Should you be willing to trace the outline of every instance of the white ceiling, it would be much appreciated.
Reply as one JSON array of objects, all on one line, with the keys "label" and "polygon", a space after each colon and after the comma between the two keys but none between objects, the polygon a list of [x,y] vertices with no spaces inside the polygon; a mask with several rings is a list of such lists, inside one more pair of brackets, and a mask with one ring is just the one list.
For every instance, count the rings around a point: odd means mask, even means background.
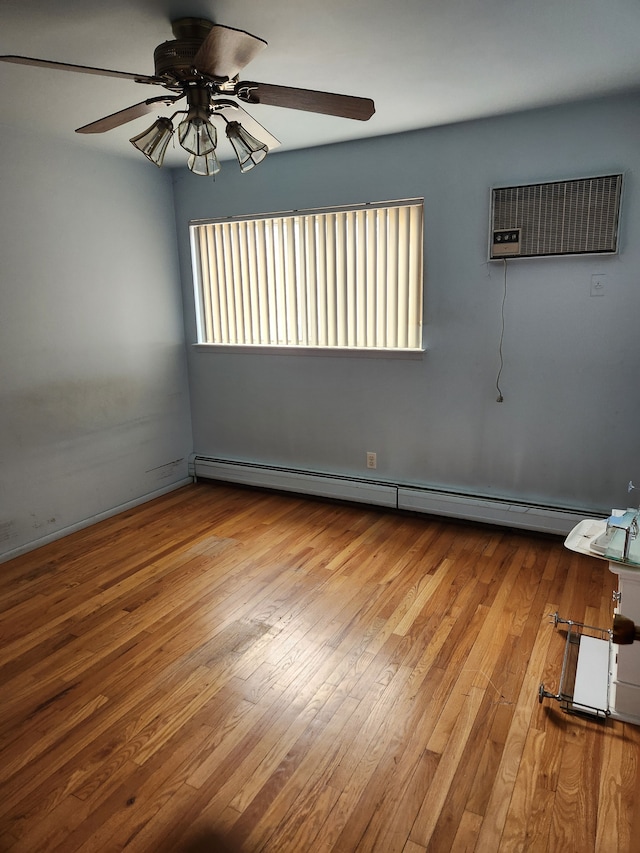
[{"label": "white ceiling", "polygon": [[[137,0],[0,0],[0,52],[153,75],[153,51],[158,43],[173,38],[169,21],[186,16],[203,17],[265,38],[269,46],[240,74],[243,79],[370,97],[376,102],[376,113],[367,123],[260,105],[247,107],[247,111],[281,141],[284,150],[415,129],[640,88],[640,8],[638,0],[395,0]],[[91,148],[140,157],[127,139],[145,129],[156,116],[146,116],[103,135],[75,135],[74,129],[165,90],[122,80],[0,63],[0,123],[48,132]],[[183,161],[182,152],[168,155],[172,165]],[[172,112],[163,107],[158,115]]]}]

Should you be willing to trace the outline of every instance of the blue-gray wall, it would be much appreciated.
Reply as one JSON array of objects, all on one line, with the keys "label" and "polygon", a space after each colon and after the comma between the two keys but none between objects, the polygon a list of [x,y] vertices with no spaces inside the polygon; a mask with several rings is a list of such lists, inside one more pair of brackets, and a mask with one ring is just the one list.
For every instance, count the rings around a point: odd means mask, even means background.
[{"label": "blue-gray wall", "polygon": [[2,188],[2,227],[0,231],[0,556],[9,556],[186,480],[188,459],[192,444],[171,176],[146,163],[90,151],[82,146],[25,134],[6,126],[1,129],[0,184]]},{"label": "blue-gray wall", "polygon": [[[243,176],[229,160],[214,183],[176,170],[174,187],[188,345],[196,341],[187,224],[193,219],[425,196],[425,339],[428,351],[419,360],[371,357],[302,356],[204,352],[188,347],[195,453],[437,487],[602,512],[627,503],[627,482],[640,482],[638,373],[640,366],[640,197],[637,186],[640,163],[640,98],[632,95],[316,149],[274,154],[252,172]],[[486,263],[490,187],[616,172],[626,173],[619,256],[523,260],[509,262],[501,384],[505,402],[496,403],[504,266]],[[591,275],[606,274],[605,296],[590,296]],[[365,451],[378,453],[378,471],[366,472]]]},{"label": "blue-gray wall", "polygon": [[[193,176],[185,169],[171,171],[3,127],[0,166],[3,206],[0,234],[0,558],[6,557],[185,481],[189,452],[319,471],[364,476],[602,512],[627,503],[627,481],[640,481],[638,375],[640,364],[640,207],[637,175],[640,162],[640,98],[629,96],[312,150],[270,155],[254,172],[242,176],[228,160],[216,182]],[[196,350],[188,235],[189,219],[409,197],[425,197],[425,355],[417,359],[215,353]],[[620,256],[511,261],[508,268],[502,404],[495,403],[503,285],[503,266],[485,263],[490,186],[576,177],[619,170],[625,173]],[[593,273],[606,273],[605,296],[589,296]],[[364,456],[369,449],[378,453],[378,471],[367,472]]]}]

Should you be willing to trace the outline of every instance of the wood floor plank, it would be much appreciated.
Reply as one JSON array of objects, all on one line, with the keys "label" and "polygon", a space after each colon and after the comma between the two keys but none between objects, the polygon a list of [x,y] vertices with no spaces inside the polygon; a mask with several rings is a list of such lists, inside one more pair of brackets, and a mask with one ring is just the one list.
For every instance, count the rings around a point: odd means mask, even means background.
[{"label": "wood floor plank", "polygon": [[468,694],[460,700],[459,711],[455,726],[451,731],[449,739],[443,751],[431,784],[411,830],[410,838],[417,843],[428,846],[439,817],[448,797],[453,780],[466,745],[467,738],[473,727],[484,696],[484,691],[478,688],[471,687]]},{"label": "wood floor plank", "polygon": [[535,843],[542,849],[547,846],[548,826],[543,828],[544,837],[540,837],[540,828],[537,821],[529,821],[537,791],[536,783],[544,753],[545,733],[530,726],[525,743],[519,769],[515,780],[513,792],[501,839],[501,846],[506,850],[525,850]]},{"label": "wood floor plank", "polygon": [[8,562],[0,568],[0,844],[3,853],[104,853],[180,853],[221,850],[227,853],[484,853],[570,849],[580,853],[634,853],[640,825],[634,798],[640,782],[640,729],[611,719],[603,723],[568,717],[553,701],[537,702],[540,681],[556,688],[565,640],[548,613],[605,626],[612,617],[613,578],[605,563],[565,550],[560,538],[202,482],[173,492]]},{"label": "wood floor plank", "polygon": [[542,622],[530,659],[525,679],[519,696],[500,764],[497,771],[489,801],[477,843],[478,850],[487,849],[499,849],[504,828],[508,815],[513,791],[525,744],[526,738],[534,708],[530,699],[535,693],[538,674],[549,644],[550,636],[547,625]]}]

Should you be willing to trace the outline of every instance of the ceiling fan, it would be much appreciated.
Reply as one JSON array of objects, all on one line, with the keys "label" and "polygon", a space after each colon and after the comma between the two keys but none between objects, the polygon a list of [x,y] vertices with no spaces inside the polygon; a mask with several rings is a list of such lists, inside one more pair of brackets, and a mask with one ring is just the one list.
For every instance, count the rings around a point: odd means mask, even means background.
[{"label": "ceiling fan", "polygon": [[198,175],[215,175],[221,168],[216,154],[217,130],[210,117],[218,116],[224,119],[227,137],[233,147],[243,172],[248,171],[264,159],[269,150],[281,144],[236,103],[263,104],[365,121],[373,115],[375,107],[371,99],[284,86],[239,80],[239,72],[267,46],[267,42],[242,30],[220,25],[201,18],[183,18],[172,22],[173,40],[162,42],[154,51],[155,74],[151,76],[13,55],[0,56],[1,61],[94,75],[120,78],[163,87],[168,93],[152,97],[79,128],[76,132],[85,134],[106,132],[151,112],[160,104],[170,106],[185,98],[187,108],[178,110],[169,118],[161,117],[148,129],[129,141],[157,166],[162,166],[167,147],[174,133],[173,119],[178,115],[186,116],[177,126],[179,143],[189,154],[188,168]]}]

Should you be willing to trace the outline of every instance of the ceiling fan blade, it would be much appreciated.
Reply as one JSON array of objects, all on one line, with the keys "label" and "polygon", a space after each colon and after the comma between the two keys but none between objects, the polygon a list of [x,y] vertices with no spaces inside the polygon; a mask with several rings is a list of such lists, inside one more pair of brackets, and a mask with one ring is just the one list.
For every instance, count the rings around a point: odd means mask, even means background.
[{"label": "ceiling fan blade", "polygon": [[1,55],[0,61],[8,62],[18,64],[42,67],[57,70],[70,71],[101,76],[122,78],[137,81],[135,82],[154,84],[162,84],[162,81],[158,78],[145,75],[123,72],[58,62],[34,58],[15,55]]},{"label": "ceiling fan blade", "polygon": [[375,112],[375,105],[371,99],[275,85],[244,81],[236,84],[235,89],[236,96],[247,103],[269,105],[314,112],[365,121],[369,119]]},{"label": "ceiling fan blade", "polygon": [[242,30],[214,24],[196,54],[194,61],[194,65],[199,72],[215,77],[231,79],[267,46],[267,42]]},{"label": "ceiling fan blade", "polygon": [[101,133],[115,128],[153,111],[156,104],[163,103],[169,105],[180,99],[182,95],[174,97],[164,96],[149,99],[109,115],[77,129],[75,133]]},{"label": "ceiling fan blade", "polygon": [[280,146],[281,142],[241,107],[235,103],[230,101],[222,101],[217,103],[214,101],[212,105],[214,109],[213,115],[222,115],[227,121],[237,121],[253,136],[265,144],[270,151]]}]

